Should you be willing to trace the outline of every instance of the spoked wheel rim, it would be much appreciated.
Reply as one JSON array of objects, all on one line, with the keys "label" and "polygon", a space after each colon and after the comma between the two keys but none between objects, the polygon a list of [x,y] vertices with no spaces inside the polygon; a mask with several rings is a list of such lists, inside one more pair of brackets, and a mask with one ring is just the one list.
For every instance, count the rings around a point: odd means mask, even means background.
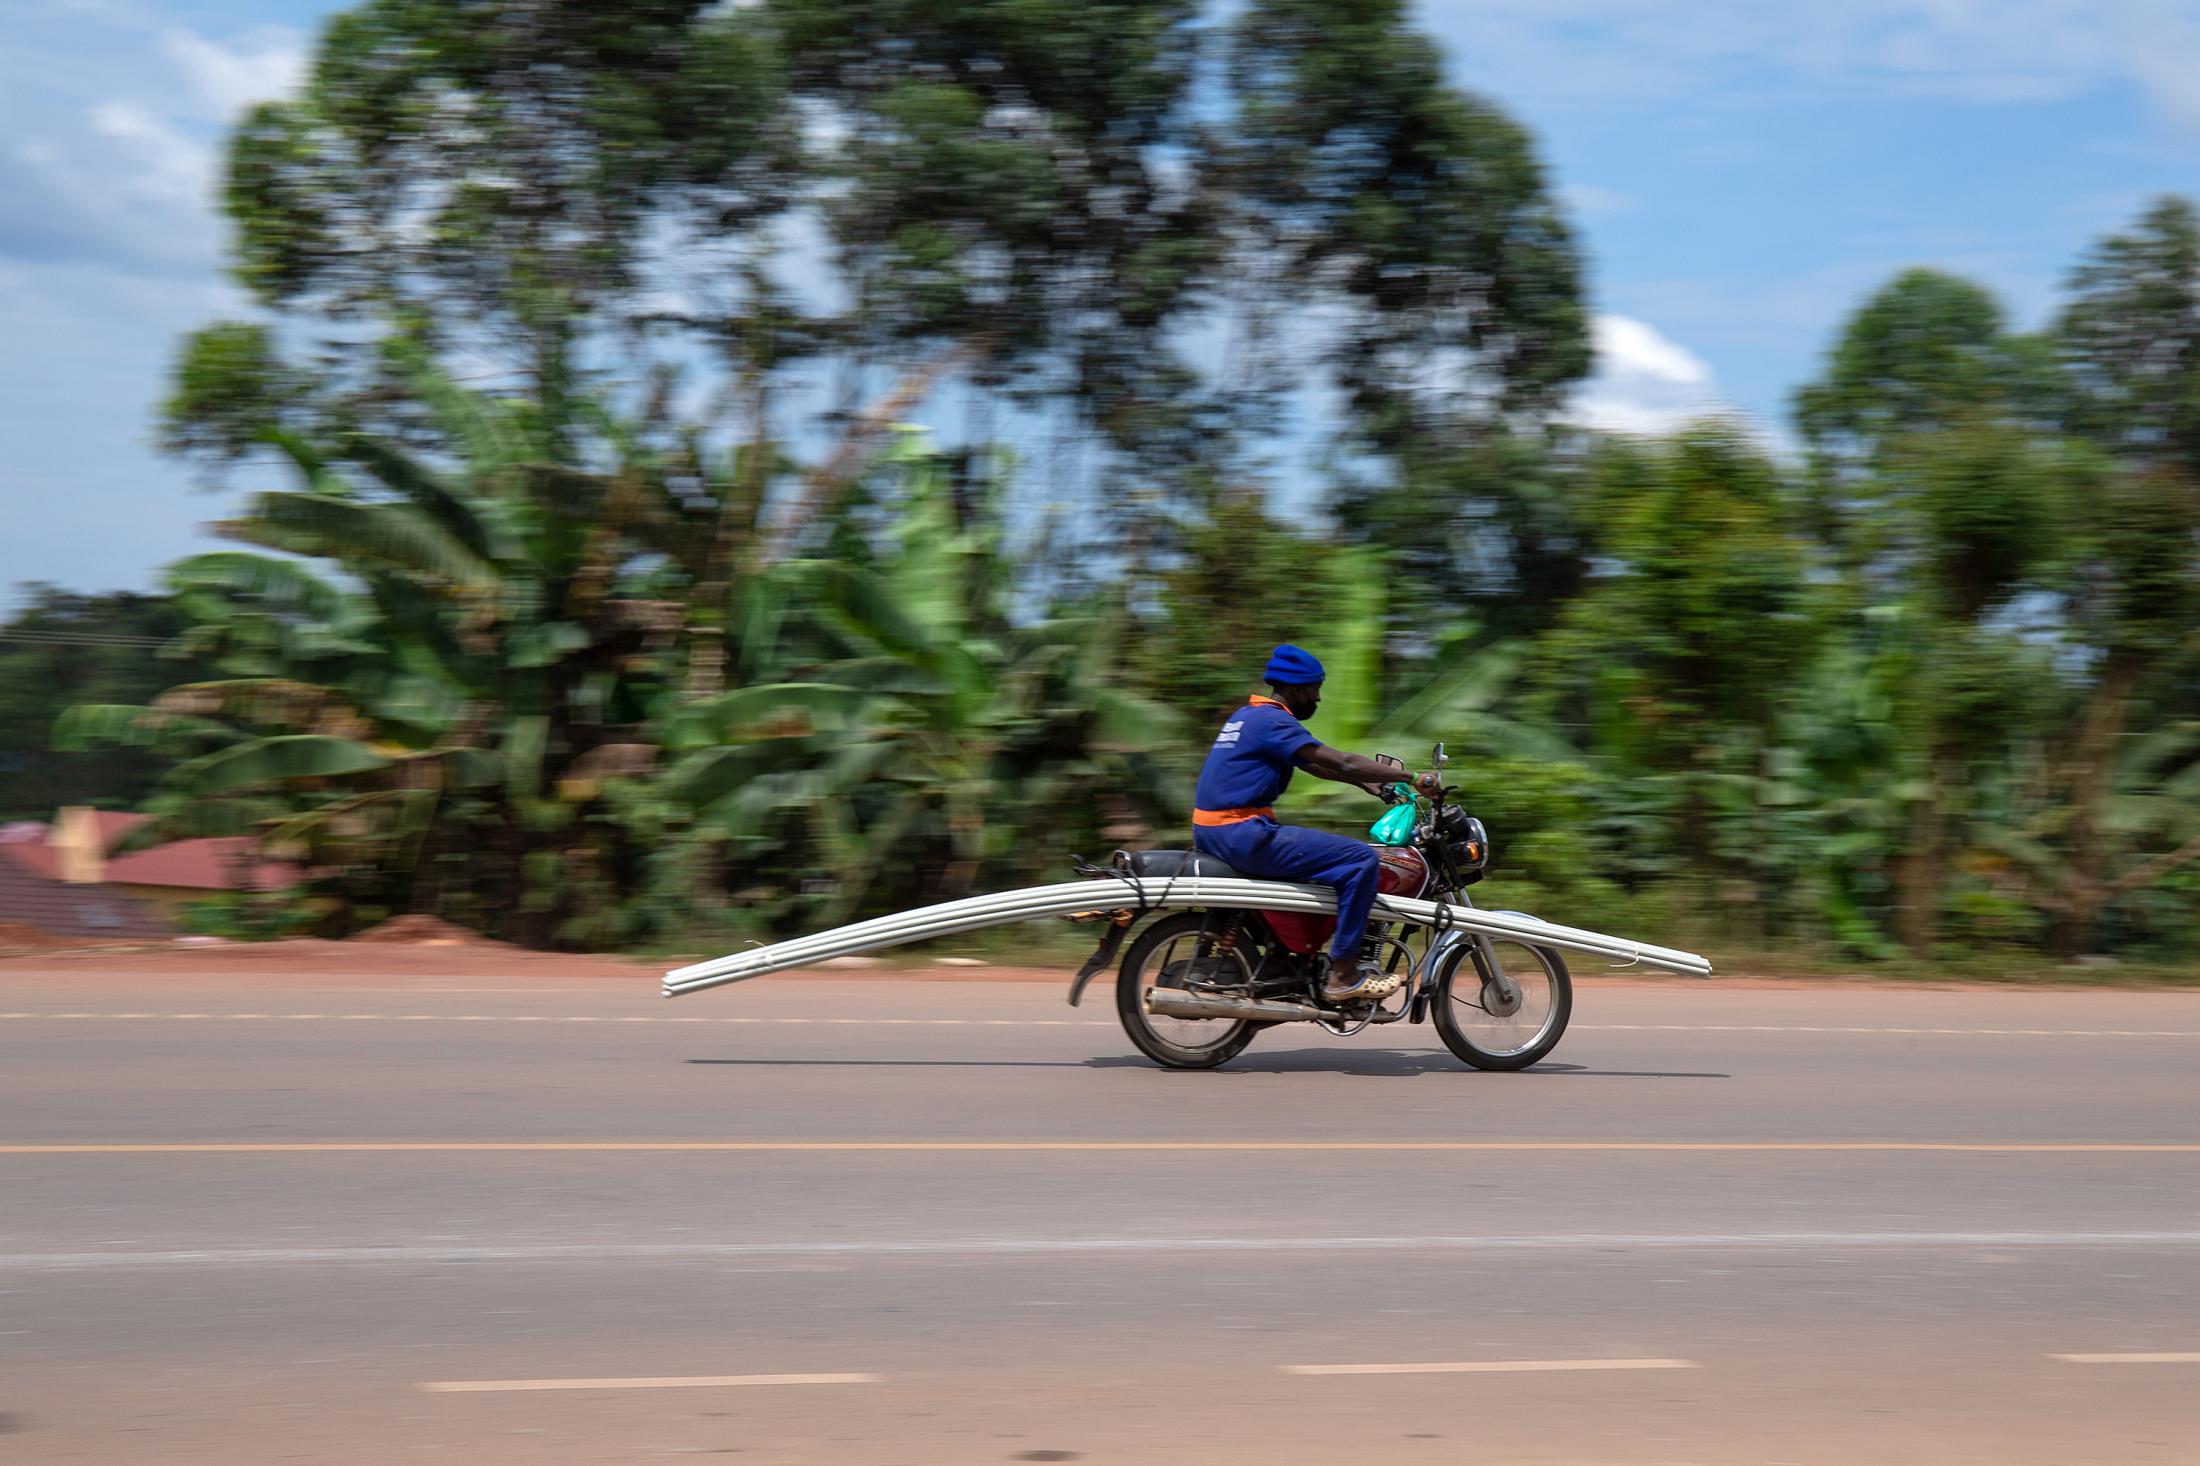
[{"label": "spoked wheel rim", "polygon": [[1226,1018],[1188,1018],[1154,1013],[1146,997],[1156,987],[1184,989],[1197,985],[1250,985],[1253,974],[1242,951],[1215,951],[1215,936],[1189,931],[1169,937],[1153,951],[1134,978],[1140,986],[1140,1012],[1154,1036],[1177,1048],[1196,1053],[1220,1048],[1238,1037],[1244,1025],[1242,1020]]},{"label": "spoked wheel rim", "polygon": [[1473,1047],[1493,1058],[1508,1058],[1528,1053],[1544,1043],[1564,1017],[1560,985],[1563,980],[1554,970],[1548,954],[1523,942],[1492,938],[1482,953],[1491,970],[1485,974],[1475,963],[1472,951],[1461,959],[1445,994],[1452,1022]]}]

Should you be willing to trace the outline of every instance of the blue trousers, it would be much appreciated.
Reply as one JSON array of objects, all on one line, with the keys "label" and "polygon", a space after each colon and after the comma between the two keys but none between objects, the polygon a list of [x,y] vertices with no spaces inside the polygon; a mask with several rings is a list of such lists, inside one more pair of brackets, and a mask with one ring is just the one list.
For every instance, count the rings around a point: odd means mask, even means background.
[{"label": "blue trousers", "polygon": [[1194,826],[1194,845],[1199,851],[1215,856],[1253,878],[1314,883],[1334,888],[1340,910],[1331,955],[1344,961],[1356,957],[1378,889],[1380,862],[1375,850],[1363,842],[1311,829],[1280,824],[1264,817],[1225,825]]}]

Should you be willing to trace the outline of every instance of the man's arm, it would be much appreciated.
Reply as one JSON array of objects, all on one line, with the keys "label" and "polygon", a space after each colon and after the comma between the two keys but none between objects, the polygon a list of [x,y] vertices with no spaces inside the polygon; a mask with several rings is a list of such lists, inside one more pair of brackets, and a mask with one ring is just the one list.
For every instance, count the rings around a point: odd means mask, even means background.
[{"label": "man's arm", "polygon": [[1393,783],[1403,781],[1419,785],[1435,781],[1434,774],[1422,775],[1417,779],[1405,771],[1364,756],[1340,750],[1318,743],[1312,743],[1300,750],[1293,758],[1298,767],[1318,778],[1357,785],[1374,794]]}]

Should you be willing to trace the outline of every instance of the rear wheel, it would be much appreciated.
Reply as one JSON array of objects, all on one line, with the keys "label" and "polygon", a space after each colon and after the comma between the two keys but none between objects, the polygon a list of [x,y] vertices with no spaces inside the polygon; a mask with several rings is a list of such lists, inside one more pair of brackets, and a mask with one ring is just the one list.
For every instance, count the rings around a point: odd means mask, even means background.
[{"label": "rear wheel", "polygon": [[1435,1027],[1448,1048],[1462,1061],[1477,1069],[1505,1071],[1522,1070],[1542,1060],[1555,1048],[1570,1019],[1571,999],[1570,978],[1562,956],[1555,949],[1499,938],[1481,942],[1471,938],[1456,948],[1450,959],[1434,1007]]},{"label": "rear wheel", "polygon": [[1234,919],[1185,911],[1161,919],[1134,940],[1115,981],[1119,1020],[1139,1051],[1165,1068],[1206,1069],[1218,1066],[1239,1055],[1253,1039],[1257,1025],[1244,1020],[1174,1017],[1150,1013],[1146,997],[1153,987],[1185,988],[1212,986],[1249,987],[1253,974],[1246,955],[1236,944],[1226,951],[1220,939],[1235,928]]}]

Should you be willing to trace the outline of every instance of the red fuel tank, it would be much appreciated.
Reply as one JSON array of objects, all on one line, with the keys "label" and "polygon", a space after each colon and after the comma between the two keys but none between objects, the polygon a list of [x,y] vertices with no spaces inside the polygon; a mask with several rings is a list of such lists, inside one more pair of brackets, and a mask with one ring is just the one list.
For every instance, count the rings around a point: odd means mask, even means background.
[{"label": "red fuel tank", "polygon": [[1426,887],[1429,873],[1427,862],[1419,851],[1408,847],[1388,847],[1377,849],[1382,866],[1378,889],[1384,894],[1418,898]]}]

